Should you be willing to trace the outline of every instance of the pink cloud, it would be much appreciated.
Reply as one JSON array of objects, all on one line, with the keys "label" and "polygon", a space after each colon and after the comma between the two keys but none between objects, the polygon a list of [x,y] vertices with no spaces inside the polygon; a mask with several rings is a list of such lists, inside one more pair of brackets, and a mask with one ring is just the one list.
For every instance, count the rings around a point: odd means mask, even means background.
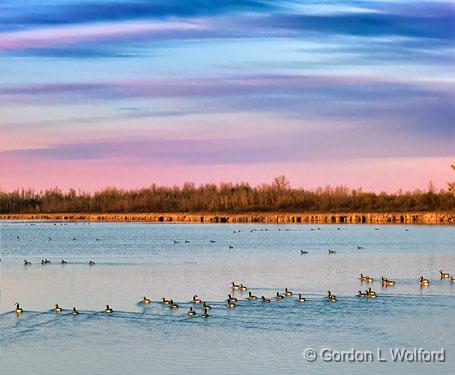
[{"label": "pink cloud", "polygon": [[4,33],[0,33],[0,50],[4,50],[32,48],[51,46],[62,44],[101,39],[113,39],[133,35],[138,35],[157,32],[156,33],[173,31],[192,30],[201,29],[205,27],[199,22],[168,22],[164,23],[156,22],[135,22],[133,23],[103,24],[65,27],[52,28]]}]

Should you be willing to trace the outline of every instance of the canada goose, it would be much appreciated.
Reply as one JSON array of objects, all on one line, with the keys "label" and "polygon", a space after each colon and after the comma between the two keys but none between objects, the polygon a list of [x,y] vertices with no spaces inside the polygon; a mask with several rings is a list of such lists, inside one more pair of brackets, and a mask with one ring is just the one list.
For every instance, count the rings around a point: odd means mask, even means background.
[{"label": "canada goose", "polygon": [[43,266],[45,263],[45,262],[42,258],[41,263]]},{"label": "canada goose", "polygon": [[442,272],[444,271],[440,270],[439,269],[440,279],[449,279],[450,275],[448,273],[444,273]]},{"label": "canada goose", "polygon": [[234,249],[234,246],[230,245],[229,244],[229,249]]},{"label": "canada goose", "polygon": [[299,294],[298,297],[298,302],[302,302],[301,303],[305,302],[306,299],[304,299],[306,298],[301,295],[303,294]]},{"label": "canada goose", "polygon": [[202,303],[202,300],[200,298],[199,299],[197,295],[194,295],[192,301],[193,304],[198,304]]},{"label": "canada goose", "polygon": [[364,249],[364,247],[362,246],[357,246],[358,251],[359,250]]},{"label": "canada goose", "polygon": [[329,301],[333,302],[337,300],[335,295],[332,294],[331,291],[328,291],[328,293],[327,297]]},{"label": "canada goose", "polygon": [[228,299],[234,302],[237,302],[238,301],[237,298],[231,296],[231,294],[228,294]]},{"label": "canada goose", "polygon": [[192,309],[194,308],[190,307],[186,314],[188,315],[186,316],[193,316],[197,313]]},{"label": "canada goose", "polygon": [[174,244],[178,244],[179,242],[180,241],[174,240],[173,239]]},{"label": "canada goose", "polygon": [[76,307],[73,307],[72,312],[71,314],[74,315],[78,315],[79,313],[76,309]]},{"label": "canada goose", "polygon": [[186,243],[190,243],[190,241],[188,240],[183,241]]},{"label": "canada goose", "polygon": [[24,265],[31,265],[31,262],[26,260],[24,260]]},{"label": "canada goose", "polygon": [[90,266],[95,265],[95,262],[90,260],[89,263]]},{"label": "canada goose", "polygon": [[15,310],[16,314],[21,314],[23,311],[24,310],[20,307],[19,303],[14,304],[16,305],[16,306]]},{"label": "canada goose", "polygon": [[229,308],[235,308],[236,306],[235,302],[232,302],[232,301],[228,299],[227,301],[227,305],[225,305]]},{"label": "canada goose", "polygon": [[203,302],[203,306],[202,304],[201,309],[206,310],[212,309],[211,308],[211,306],[206,304],[206,302]]},{"label": "canada goose", "polygon": [[172,302],[169,300],[165,299],[165,297],[162,297],[161,302],[163,304],[168,305]]},{"label": "canada goose", "polygon": [[104,311],[106,313],[111,313],[113,312],[112,307],[111,309],[109,305],[106,305],[106,307]]},{"label": "canada goose", "polygon": [[201,317],[204,318],[208,318],[209,316],[209,314],[205,311],[202,315],[201,313]]},{"label": "canada goose", "polygon": [[177,309],[179,306],[175,303],[174,303],[172,299],[169,301],[171,303],[169,305],[170,309]]},{"label": "canada goose", "polygon": [[455,283],[455,278],[453,275],[449,280],[449,282],[454,283]]},{"label": "canada goose", "polygon": [[330,250],[329,248],[328,252],[329,256],[331,254],[336,254],[336,251],[334,250]]},{"label": "canada goose", "polygon": [[365,291],[365,294],[367,298],[376,298],[377,296],[376,292],[372,291],[371,287],[369,288],[367,288],[369,289]]},{"label": "canada goose", "polygon": [[372,283],[374,280],[372,277],[368,276],[366,276],[365,281],[368,283]]},{"label": "canada goose", "polygon": [[217,241],[213,240],[210,240],[210,243],[215,243]]},{"label": "canada goose", "polygon": [[419,282],[420,286],[428,286],[430,282],[429,281],[428,279],[423,278],[423,277],[422,275],[419,279]]},{"label": "canada goose", "polygon": [[248,297],[246,297],[250,300],[257,300],[257,296],[253,295],[252,294],[250,290]]},{"label": "canada goose", "polygon": [[263,296],[261,296],[261,302],[264,303],[270,303],[270,299],[267,299]]},{"label": "canada goose", "polygon": [[245,285],[241,284],[239,286],[239,290],[244,291],[248,290],[247,289],[247,287]]},{"label": "canada goose", "polygon": [[390,280],[381,276],[381,280],[382,286],[386,286],[385,287],[389,286],[393,286],[395,285],[395,281]]},{"label": "canada goose", "polygon": [[279,292],[276,292],[275,300],[276,298],[276,300],[280,300],[284,299],[284,296],[279,294]]},{"label": "canada goose", "polygon": [[53,309],[53,312],[58,313],[62,312],[62,308],[57,304],[56,303]]},{"label": "canada goose", "polygon": [[292,296],[293,294],[293,292],[289,290],[287,289],[289,288],[285,288],[285,290],[283,294],[285,296]]},{"label": "canada goose", "polygon": [[240,286],[234,283],[234,281],[232,281],[231,284],[231,288],[234,290],[238,290]]},{"label": "canada goose", "polygon": [[145,296],[143,296],[142,301],[144,304],[148,304],[152,301],[150,299]]},{"label": "canada goose", "polygon": [[62,259],[61,262],[61,264],[67,264],[67,261],[66,261]]},{"label": "canada goose", "polygon": [[366,293],[363,292],[359,290],[357,294],[358,297],[366,297]]},{"label": "canada goose", "polygon": [[300,250],[300,254],[303,255],[308,254],[308,251]]},{"label": "canada goose", "polygon": [[71,240],[75,241],[77,239],[73,237],[73,239]]}]

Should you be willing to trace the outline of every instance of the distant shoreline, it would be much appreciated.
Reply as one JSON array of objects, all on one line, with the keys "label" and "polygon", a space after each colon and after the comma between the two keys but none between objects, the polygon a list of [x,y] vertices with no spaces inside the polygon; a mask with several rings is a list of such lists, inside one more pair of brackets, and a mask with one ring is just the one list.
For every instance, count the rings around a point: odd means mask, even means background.
[{"label": "distant shoreline", "polygon": [[248,213],[124,213],[61,213],[21,214],[0,214],[0,220],[36,220],[82,222],[137,222],[160,223],[217,223],[238,224],[242,223],[273,224],[418,224],[441,225],[455,225],[455,211],[444,212],[439,211],[437,212],[404,212],[382,213],[284,213],[270,212]]}]

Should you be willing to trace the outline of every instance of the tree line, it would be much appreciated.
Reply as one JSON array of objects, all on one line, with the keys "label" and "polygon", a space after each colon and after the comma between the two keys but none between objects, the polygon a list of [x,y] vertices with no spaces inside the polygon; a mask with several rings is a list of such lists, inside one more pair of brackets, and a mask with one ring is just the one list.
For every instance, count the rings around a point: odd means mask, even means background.
[{"label": "tree line", "polygon": [[312,190],[290,187],[289,182],[284,176],[279,176],[270,184],[263,184],[253,187],[246,183],[233,183],[207,184],[197,186],[193,183],[186,183],[182,186],[171,187],[152,185],[146,188],[127,190],[115,188],[107,188],[93,193],[77,192],[73,189],[64,192],[57,188],[36,192],[30,189],[22,189],[10,192],[0,191],[0,213],[92,213],[167,212],[223,212],[227,213],[260,212],[381,212],[404,211],[448,211],[455,210],[455,194],[449,190],[442,189],[437,192],[431,183],[426,191],[418,190],[408,192],[386,193],[365,192],[360,189],[350,189],[344,186],[319,188]]}]

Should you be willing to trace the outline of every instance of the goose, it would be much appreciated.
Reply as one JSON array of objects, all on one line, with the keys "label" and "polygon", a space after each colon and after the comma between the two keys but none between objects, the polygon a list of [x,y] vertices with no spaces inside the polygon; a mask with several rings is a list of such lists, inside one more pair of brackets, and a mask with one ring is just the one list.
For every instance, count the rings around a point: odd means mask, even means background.
[{"label": "goose", "polygon": [[368,276],[366,276],[365,281],[368,283],[372,283],[374,280],[372,277]]},{"label": "goose", "polygon": [[191,306],[190,307],[186,314],[188,316],[194,316],[196,313]]},{"label": "goose", "polygon": [[162,297],[161,302],[163,304],[168,305],[172,302],[169,300],[165,299],[165,297]]},{"label": "goose", "polygon": [[358,251],[359,250],[364,249],[364,247],[362,246],[357,246]]},{"label": "goose", "polygon": [[385,287],[389,286],[393,286],[395,285],[395,281],[390,280],[381,276],[381,280],[382,286],[386,286]]},{"label": "goose", "polygon": [[236,306],[235,302],[232,302],[232,301],[228,299],[227,301],[227,305],[225,305],[229,308],[235,308]]},{"label": "goose", "polygon": [[308,254],[308,251],[300,250],[300,254],[303,255]]},{"label": "goose", "polygon": [[234,281],[232,281],[231,284],[231,288],[234,290],[238,290],[240,286],[234,283]]},{"label": "goose", "polygon": [[31,265],[31,262],[26,260],[24,260],[24,265]]},{"label": "goose", "polygon": [[229,249],[234,249],[234,246],[233,245],[229,245]]},{"label": "goose", "polygon": [[208,318],[209,316],[209,314],[205,311],[202,315],[201,313],[201,317],[204,318]]},{"label": "goose", "polygon": [[197,295],[194,295],[192,301],[193,304],[201,304],[202,302],[203,301],[199,298],[198,297]]},{"label": "goose", "polygon": [[106,306],[106,307],[104,311],[104,312],[109,314],[113,312],[113,309],[109,307],[111,306],[107,305]]},{"label": "goose", "polygon": [[207,310],[211,309],[211,306],[206,304],[206,303],[205,301],[201,307],[203,310]]},{"label": "goose", "polygon": [[24,310],[20,307],[19,303],[14,304],[16,305],[16,306],[15,310],[16,314],[21,314],[23,311]]},{"label": "goose", "polygon": [[363,292],[359,290],[357,294],[358,297],[366,297],[366,293]]},{"label": "goose", "polygon": [[276,300],[280,300],[284,299],[284,296],[279,294],[279,292],[276,292],[275,300],[276,298]]},{"label": "goose", "polygon": [[228,299],[234,302],[237,302],[238,301],[237,298],[231,296],[231,294],[228,294]]},{"label": "goose", "polygon": [[328,293],[327,297],[329,301],[334,302],[337,300],[335,295],[332,294],[331,291],[328,291]]},{"label": "goose", "polygon": [[285,290],[283,294],[285,295],[283,296],[292,296],[293,294],[293,292],[289,290],[287,289],[289,288],[285,288]]},{"label": "goose", "polygon": [[147,304],[151,303],[151,300],[145,296],[143,296],[142,301],[144,304]]},{"label": "goose", "polygon": [[67,261],[66,261],[62,259],[61,262],[61,264],[67,264]]},{"label": "goose", "polygon": [[449,280],[449,282],[454,283],[455,283],[455,278],[453,275]]},{"label": "goose", "polygon": [[371,288],[367,288],[369,289],[365,291],[365,294],[367,298],[376,298],[377,296],[376,292],[372,291],[372,289]]},{"label": "goose", "polygon": [[170,309],[177,309],[179,307],[172,299],[168,302],[170,302]]},{"label": "goose", "polygon": [[213,240],[210,240],[210,243],[215,243],[217,241]]},{"label": "goose", "polygon": [[57,313],[58,313],[62,312],[62,308],[57,304],[56,303],[53,309],[54,312]]},{"label": "goose", "polygon": [[252,294],[250,290],[248,297],[246,297],[250,300],[257,300],[257,296],[253,295]]},{"label": "goose", "polygon": [[239,290],[244,291],[248,290],[247,289],[247,287],[245,285],[241,284],[239,286]]},{"label": "goose", "polygon": [[330,250],[329,248],[328,252],[329,256],[331,254],[336,254],[336,251],[334,250]]},{"label": "goose", "polygon": [[89,263],[90,266],[95,265],[95,262],[90,260]]},{"label": "goose", "polygon": [[180,241],[174,240],[173,239],[174,244],[178,244],[179,242]]},{"label": "goose", "polygon": [[270,303],[270,299],[268,299],[263,296],[261,296],[261,302],[264,303]]},{"label": "goose", "polygon": [[442,272],[444,271],[440,270],[439,269],[440,279],[449,279],[450,275],[448,273],[444,273]]},{"label": "goose", "polygon": [[430,282],[429,281],[428,279],[423,278],[423,277],[422,275],[419,279],[419,282],[420,286],[428,286]]},{"label": "goose", "polygon": [[183,241],[186,243],[190,243],[190,241],[188,240]]},{"label": "goose", "polygon": [[73,307],[71,314],[74,315],[78,315],[79,313],[76,308],[77,307]]},{"label": "goose", "polygon": [[304,299],[306,298],[301,295],[303,294],[299,294],[298,297],[298,302],[302,302],[301,303],[305,302],[306,299]]}]

